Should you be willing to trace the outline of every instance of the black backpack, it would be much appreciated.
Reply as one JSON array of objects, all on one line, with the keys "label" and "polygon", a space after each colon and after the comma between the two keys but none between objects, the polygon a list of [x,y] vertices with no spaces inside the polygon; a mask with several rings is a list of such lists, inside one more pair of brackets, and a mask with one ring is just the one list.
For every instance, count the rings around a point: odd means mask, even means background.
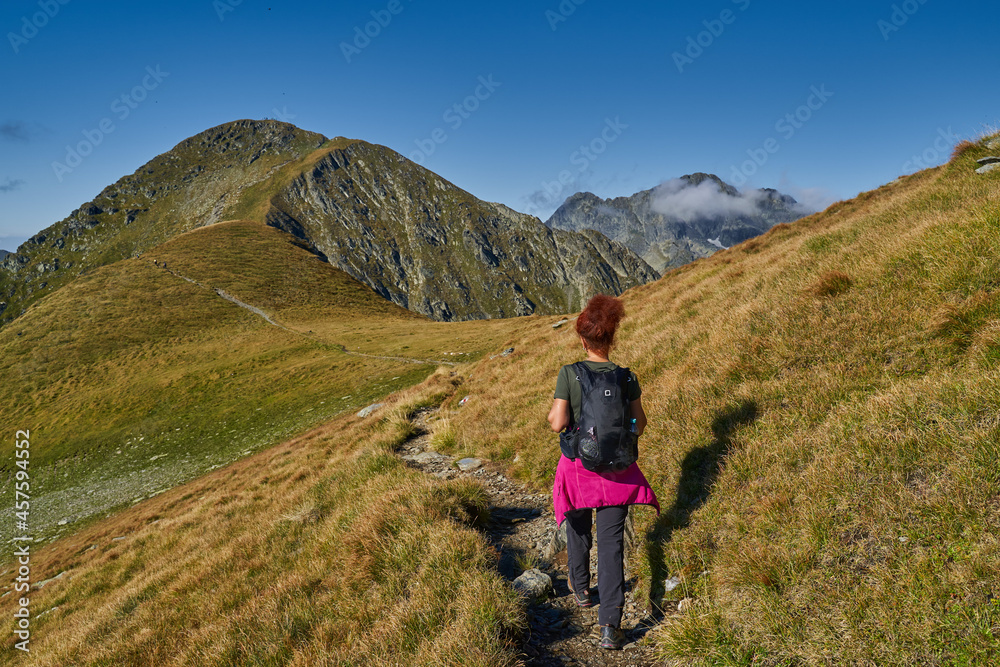
[{"label": "black backpack", "polygon": [[560,448],[566,457],[572,459],[579,458],[586,469],[593,471],[613,470],[619,472],[636,462],[638,457],[637,435],[630,430],[631,421],[627,385],[630,374],[628,367],[606,372],[593,372],[581,361],[570,366],[576,373],[582,389],[581,411],[579,415],[574,415],[575,424],[560,434]]}]

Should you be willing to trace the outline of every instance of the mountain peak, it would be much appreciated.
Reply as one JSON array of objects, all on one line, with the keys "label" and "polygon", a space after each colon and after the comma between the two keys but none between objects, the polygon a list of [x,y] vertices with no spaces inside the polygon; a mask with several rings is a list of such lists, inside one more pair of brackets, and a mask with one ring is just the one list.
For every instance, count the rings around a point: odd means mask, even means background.
[{"label": "mountain peak", "polygon": [[198,147],[205,148],[220,148],[224,151],[230,148],[241,148],[252,146],[270,145],[276,148],[287,148],[300,142],[314,143],[317,147],[327,140],[320,134],[303,130],[290,123],[268,119],[260,120],[242,119],[229,122],[210,128],[179,143],[173,150],[184,150]]},{"label": "mountain peak", "polygon": [[695,172],[626,197],[601,199],[591,193],[577,193],[567,199],[546,222],[549,227],[578,231],[589,229],[597,230],[635,252],[654,269],[661,272],[712,254],[721,248],[734,245],[765,232],[775,224],[794,221],[806,213],[793,198],[772,189],[740,191],[714,174]]},{"label": "mountain peak", "polygon": [[106,188],[63,220],[36,234],[0,265],[0,317],[7,321],[19,316],[32,302],[91,269],[143,253],[182,233],[226,220],[242,219],[278,227],[304,240],[331,263],[399,305],[438,319],[472,319],[573,311],[595,292],[616,293],[656,278],[658,274],[632,252],[593,233],[554,232],[532,216],[480,200],[383,145],[339,137],[331,140],[282,121],[242,119],[213,127],[187,139]]}]

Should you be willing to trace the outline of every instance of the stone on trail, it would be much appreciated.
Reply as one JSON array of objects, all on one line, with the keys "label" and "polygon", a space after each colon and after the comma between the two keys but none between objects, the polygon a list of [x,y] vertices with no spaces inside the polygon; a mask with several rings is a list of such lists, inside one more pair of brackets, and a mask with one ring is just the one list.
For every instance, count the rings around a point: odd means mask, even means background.
[{"label": "stone on trail", "polygon": [[553,590],[552,579],[546,574],[537,568],[533,568],[524,572],[513,581],[513,586],[515,590],[529,601],[545,600]]},{"label": "stone on trail", "polygon": [[457,467],[462,471],[469,471],[474,470],[482,466],[482,461],[477,458],[464,458],[456,462]]},{"label": "stone on trail", "polygon": [[445,462],[449,460],[449,456],[433,451],[427,451],[416,454],[402,457],[406,460],[410,460],[416,463],[425,465]]}]

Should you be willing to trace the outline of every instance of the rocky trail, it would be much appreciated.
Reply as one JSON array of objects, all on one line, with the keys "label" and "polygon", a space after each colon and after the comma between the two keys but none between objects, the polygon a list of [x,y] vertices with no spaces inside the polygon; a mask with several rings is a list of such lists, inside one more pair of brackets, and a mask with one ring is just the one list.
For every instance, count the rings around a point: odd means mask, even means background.
[{"label": "rocky trail", "polygon": [[[568,665],[624,666],[635,667],[654,664],[653,650],[641,640],[659,622],[647,613],[642,612],[633,595],[626,561],[627,594],[622,627],[628,640],[622,651],[600,649],[597,607],[577,608],[567,584],[565,537],[560,535],[555,523],[550,494],[535,494],[519,483],[508,479],[497,466],[479,459],[460,459],[430,449],[430,429],[427,422],[436,410],[424,409],[412,416],[416,432],[396,452],[410,466],[442,479],[468,477],[481,482],[489,497],[491,520],[485,531],[490,542],[500,554],[499,569],[502,576],[520,590],[531,589],[545,590],[550,579],[551,590],[534,598],[534,593],[526,593],[528,627],[522,639],[521,658],[527,666],[546,667]],[[592,593],[596,596],[596,545],[592,552]]]}]

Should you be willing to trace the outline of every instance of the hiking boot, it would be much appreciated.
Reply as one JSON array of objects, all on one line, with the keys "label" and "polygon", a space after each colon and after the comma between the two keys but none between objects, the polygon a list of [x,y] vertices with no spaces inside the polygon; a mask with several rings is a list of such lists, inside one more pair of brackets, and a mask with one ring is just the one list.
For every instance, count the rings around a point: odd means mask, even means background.
[{"label": "hiking boot", "polygon": [[569,588],[578,607],[586,608],[593,607],[594,605],[589,588],[585,588],[582,592],[575,591],[571,583],[568,581]]},{"label": "hiking boot", "polygon": [[609,625],[601,627],[601,639],[599,645],[602,648],[614,650],[620,650],[625,642],[625,638],[624,634],[620,628]]},{"label": "hiking boot", "polygon": [[594,603],[589,590],[586,590],[581,593],[573,592],[574,599],[578,607],[586,608],[593,607]]}]

